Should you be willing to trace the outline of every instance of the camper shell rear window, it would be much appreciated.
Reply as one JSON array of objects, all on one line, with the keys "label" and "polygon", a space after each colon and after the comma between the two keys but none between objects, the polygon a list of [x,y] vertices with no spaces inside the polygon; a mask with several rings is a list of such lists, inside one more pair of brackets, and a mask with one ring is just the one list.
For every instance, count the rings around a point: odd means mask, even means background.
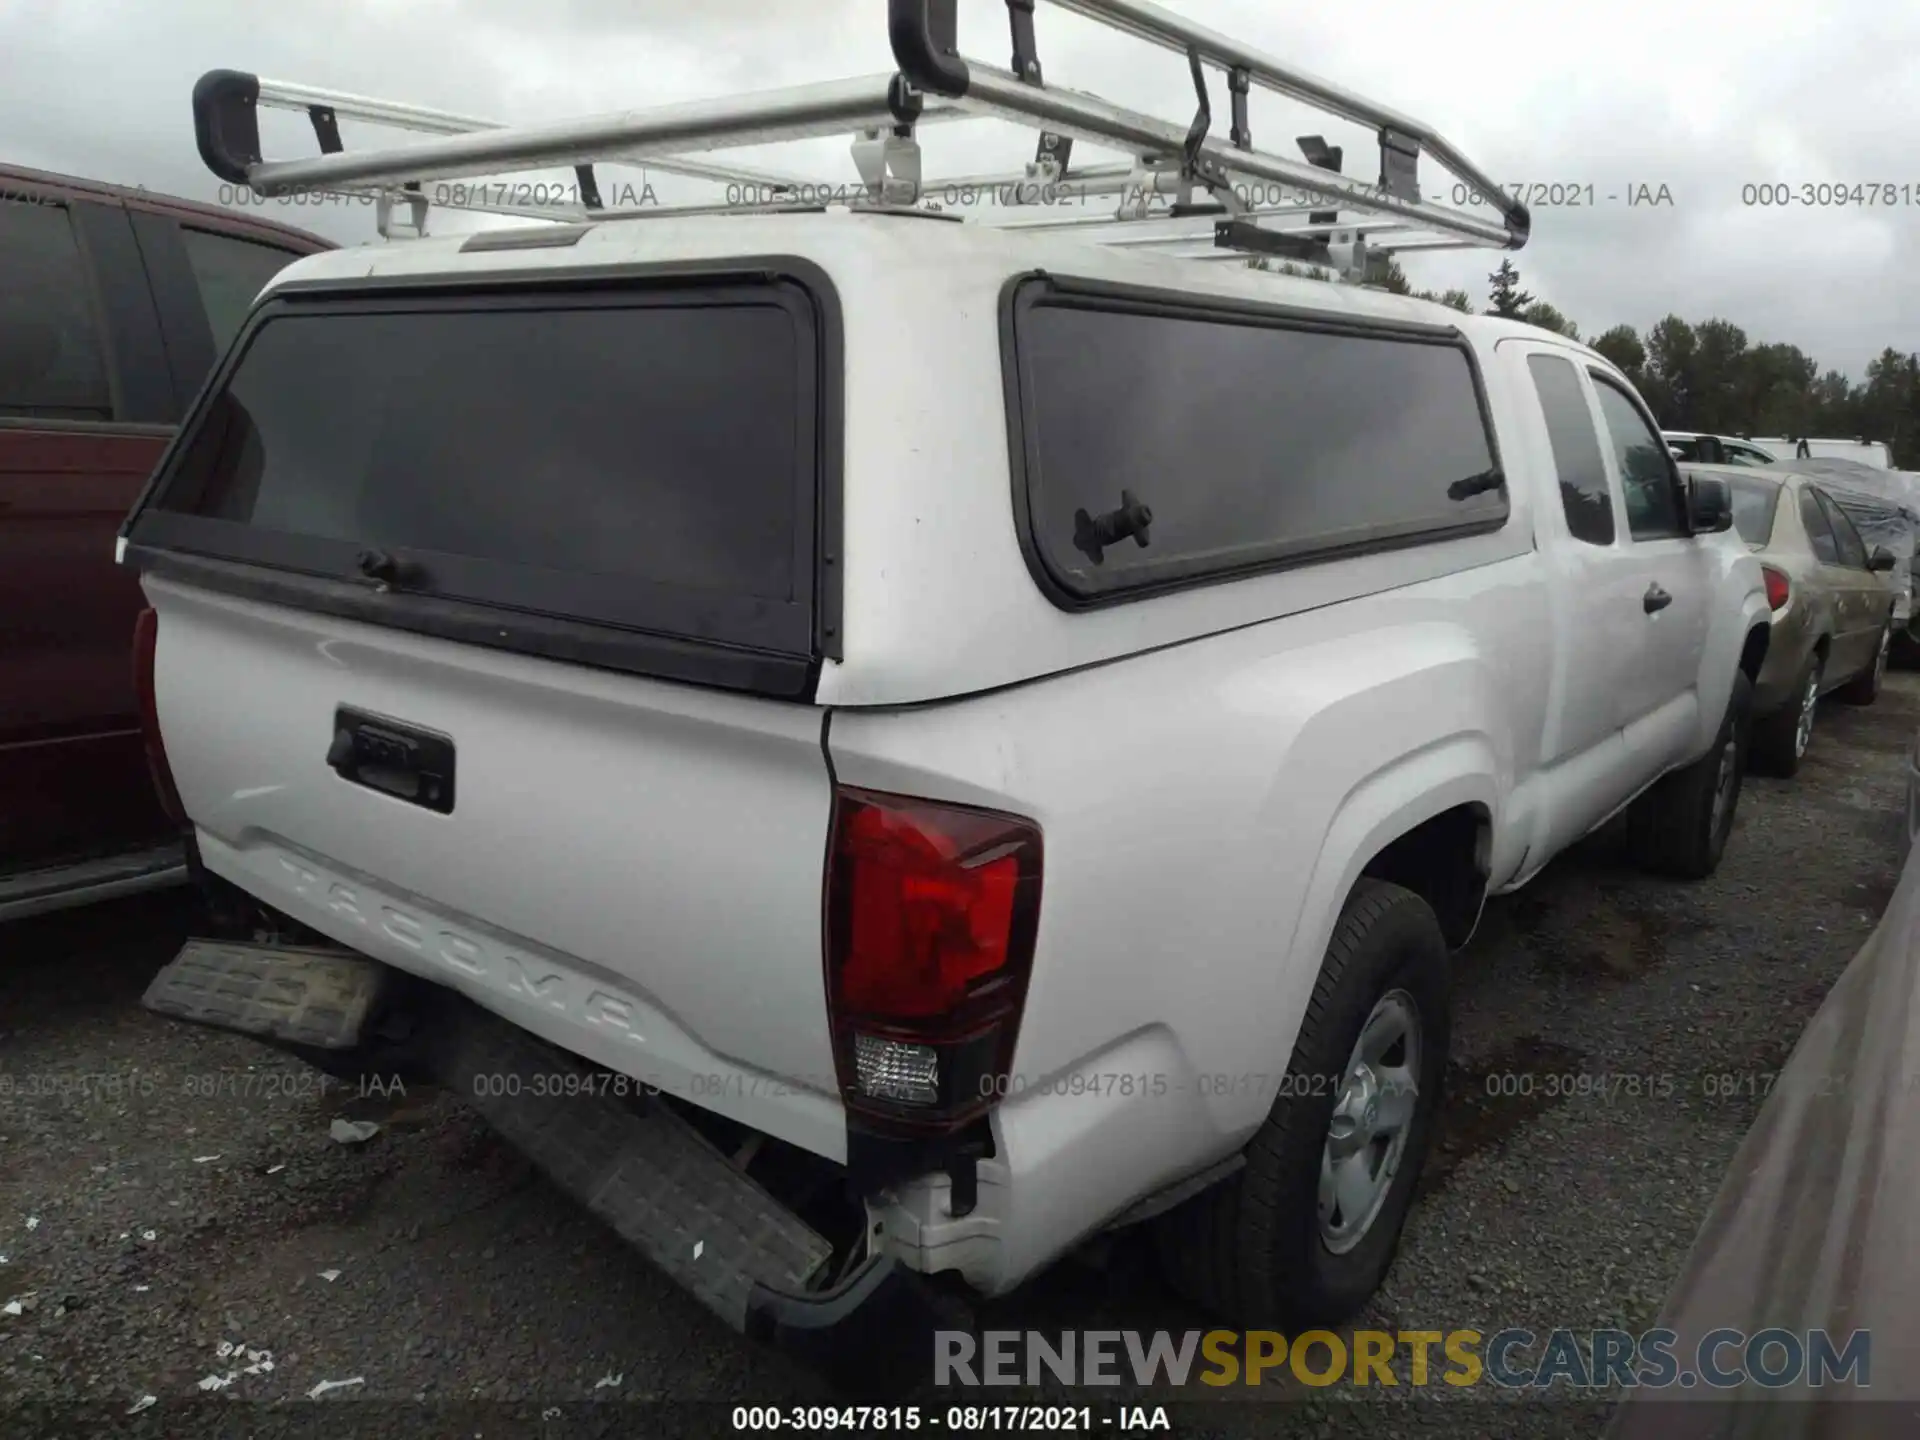
[{"label": "camper shell rear window", "polygon": [[258,311],[163,463],[127,534],[132,546],[278,573],[273,598],[287,600],[290,576],[322,582],[307,599],[352,598],[351,613],[395,625],[540,651],[540,634],[603,632],[584,657],[646,674],[801,690],[799,671],[830,651],[836,602],[821,603],[821,537],[837,506],[837,367],[824,354],[838,333],[824,277],[763,274],[478,288],[293,291]]}]

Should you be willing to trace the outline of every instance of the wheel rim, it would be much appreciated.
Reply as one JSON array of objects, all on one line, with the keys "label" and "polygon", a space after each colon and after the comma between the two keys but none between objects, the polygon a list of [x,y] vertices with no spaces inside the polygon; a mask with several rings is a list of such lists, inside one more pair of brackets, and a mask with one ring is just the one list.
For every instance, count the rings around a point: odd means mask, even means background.
[{"label": "wheel rim", "polygon": [[1336,1099],[1320,1166],[1318,1204],[1322,1241],[1336,1255],[1350,1251],[1364,1239],[1378,1217],[1403,1160],[1417,1109],[1422,1040],[1419,1012],[1410,993],[1396,989],[1381,998],[1371,1012],[1352,1051]]},{"label": "wheel rim", "polygon": [[1820,675],[1820,668],[1817,663],[1810,674],[1802,697],[1795,735],[1795,758],[1803,757],[1809,745],[1817,706]]},{"label": "wheel rim", "polygon": [[1884,631],[1876,657],[1873,674],[1874,689],[1877,691],[1882,683],[1888,662],[1890,650],[1890,632]]}]

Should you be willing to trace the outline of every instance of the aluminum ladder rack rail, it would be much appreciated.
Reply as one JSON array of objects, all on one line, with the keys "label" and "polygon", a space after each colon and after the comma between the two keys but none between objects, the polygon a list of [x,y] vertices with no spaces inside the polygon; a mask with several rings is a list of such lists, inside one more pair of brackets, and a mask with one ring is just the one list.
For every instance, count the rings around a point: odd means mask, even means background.
[{"label": "aluminum ladder rack rail", "polygon": [[[556,220],[785,207],[816,195],[940,210],[984,196],[1012,210],[1078,197],[1121,196],[1114,221],[1196,221],[1182,243],[1308,260],[1361,279],[1369,252],[1483,246],[1518,250],[1530,234],[1529,212],[1430,127],[1196,25],[1146,0],[1050,0],[1060,7],[1185,56],[1195,91],[1196,113],[1185,126],[1044,82],[1035,36],[1035,0],[1005,0],[1013,42],[1013,70],[1001,69],[958,53],[956,0],[888,0],[888,29],[898,73],[822,82],[720,99],[690,101],[563,122],[516,126],[225,70],[207,72],[193,90],[196,137],[203,160],[218,177],[269,197],[310,191],[375,192],[382,201],[382,234],[392,201],[412,204],[416,233],[424,233],[428,184],[556,167],[576,169],[573,203],[488,203],[486,186],[467,208]],[[1040,131],[1035,160],[1016,174],[921,182],[918,122],[982,116]],[[1342,176],[1342,152],[1316,136],[1300,138],[1301,160],[1254,148],[1246,103],[1255,86],[1377,132],[1381,159],[1377,183]],[[591,166],[606,162],[634,163],[746,191],[755,203],[636,209],[603,207]],[[856,186],[694,158],[714,150],[853,133]],[[261,105],[306,112],[323,153],[306,159],[266,160],[261,153],[257,115]],[[1421,195],[1416,170],[1425,152],[1494,208],[1498,218],[1432,203]],[[342,117],[422,132],[425,138],[385,148],[347,152],[338,135]],[[1208,66],[1225,71],[1231,120],[1228,137],[1214,135]],[[1072,167],[1075,141],[1118,150],[1131,160]],[[1305,212],[1314,223],[1308,230],[1273,230],[1261,220]]]}]

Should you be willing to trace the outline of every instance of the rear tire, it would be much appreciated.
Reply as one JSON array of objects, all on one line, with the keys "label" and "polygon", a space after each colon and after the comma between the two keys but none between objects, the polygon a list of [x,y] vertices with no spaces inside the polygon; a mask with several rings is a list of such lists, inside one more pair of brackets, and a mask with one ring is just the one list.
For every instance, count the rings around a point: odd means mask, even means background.
[{"label": "rear tire", "polygon": [[1807,748],[1816,716],[1822,665],[1818,651],[1810,653],[1789,694],[1790,698],[1779,710],[1754,722],[1750,742],[1750,761],[1752,768],[1768,775],[1789,778],[1796,774]]},{"label": "rear tire", "polygon": [[[1390,1267],[1435,1126],[1446,1062],[1450,978],[1447,945],[1431,907],[1412,891],[1363,877],[1342,909],[1299,1031],[1281,1092],[1264,1124],[1246,1147],[1244,1168],[1156,1221],[1156,1242],[1163,1270],[1172,1286],[1205,1308],[1249,1328],[1336,1325],[1357,1312],[1377,1290]],[[1338,1152],[1343,1175],[1375,1176],[1347,1216],[1338,1202],[1322,1213],[1323,1172]],[[1375,1154],[1374,1125],[1391,1117],[1385,1098],[1408,1093],[1396,1075],[1415,1077],[1401,1138]],[[1404,1039],[1356,1077],[1363,1029],[1372,1037],[1390,1034],[1397,1024]]]},{"label": "rear tire", "polygon": [[1734,823],[1747,749],[1753,683],[1743,672],[1736,672],[1733,690],[1713,744],[1702,758],[1662,779],[1636,801],[1630,811],[1630,844],[1638,862],[1649,871],[1682,879],[1704,879],[1716,870]]},{"label": "rear tire", "polygon": [[1892,631],[1890,621],[1888,626],[1882,630],[1876,651],[1875,659],[1871,667],[1835,692],[1836,698],[1850,705],[1863,706],[1873,704],[1881,690],[1890,655]]}]

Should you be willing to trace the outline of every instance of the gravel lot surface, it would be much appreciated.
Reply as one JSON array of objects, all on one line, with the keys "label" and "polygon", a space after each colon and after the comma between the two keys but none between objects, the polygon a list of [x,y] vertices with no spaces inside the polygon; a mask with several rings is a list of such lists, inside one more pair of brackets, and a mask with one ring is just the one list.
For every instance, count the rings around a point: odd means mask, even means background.
[{"label": "gravel lot surface", "polygon": [[[730,1429],[728,1411],[633,1405],[646,1400],[817,1404],[817,1384],[731,1335],[523,1163],[443,1092],[360,1093],[244,1039],[161,1021],[136,1006],[143,985],[177,947],[193,917],[187,897],[171,895],[0,928],[0,1302],[31,1293],[33,1308],[0,1317],[0,1407],[95,1406],[0,1411],[0,1436],[49,1432],[107,1416],[130,1432],[179,1434],[228,1421],[255,1435],[391,1420],[393,1433],[569,1434]],[[1390,1280],[1360,1326],[1390,1329],[1645,1327],[1653,1322],[1732,1152],[1803,1025],[1878,917],[1901,865],[1903,758],[1920,718],[1920,677],[1897,674],[1875,708],[1824,705],[1809,761],[1790,783],[1748,776],[1736,833],[1718,876],[1695,887],[1650,880],[1624,867],[1606,836],[1562,859],[1523,894],[1495,903],[1457,971],[1456,1061],[1442,1136]],[[1598,1407],[1471,1394],[1347,1389],[1303,1392],[1288,1381],[1218,1413],[1217,1434],[1598,1434]],[[1207,1328],[1161,1286],[1136,1243],[1062,1265],[984,1315],[990,1328]],[[332,1117],[377,1119],[380,1134],[355,1147],[328,1138]],[[307,1397],[321,1381],[354,1381],[318,1403]],[[1110,1406],[1113,1393],[1044,1396]],[[117,1417],[149,1394],[157,1404],[131,1422]]]}]

